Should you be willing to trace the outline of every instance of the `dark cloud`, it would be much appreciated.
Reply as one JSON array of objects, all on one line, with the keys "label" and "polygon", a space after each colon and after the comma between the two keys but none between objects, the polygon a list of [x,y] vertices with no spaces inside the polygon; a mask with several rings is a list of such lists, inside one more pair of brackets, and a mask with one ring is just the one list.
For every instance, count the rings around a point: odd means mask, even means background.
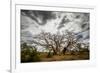
[{"label": "dark cloud", "polygon": [[28,25],[29,23],[25,17],[26,16],[21,15],[21,28],[22,30],[28,28],[30,26]]},{"label": "dark cloud", "polygon": [[78,39],[80,39],[84,37],[82,35],[78,35],[77,38]]},{"label": "dark cloud", "polygon": [[81,27],[84,28],[87,26],[87,23],[84,23],[84,25],[83,23]]},{"label": "dark cloud", "polygon": [[88,35],[83,39],[89,39],[91,37]]},{"label": "dark cloud", "polygon": [[21,36],[25,37],[29,37],[27,38],[32,37],[32,34],[28,31],[22,31],[21,34]]},{"label": "dark cloud", "polygon": [[80,15],[76,15],[76,17],[74,18],[79,19],[80,17]]},{"label": "dark cloud", "polygon": [[85,21],[89,22],[90,20],[90,13],[84,13],[84,21]]},{"label": "dark cloud", "polygon": [[22,31],[21,34],[21,42],[24,43],[24,42],[31,43],[31,42],[33,39],[33,35],[28,31]]},{"label": "dark cloud", "polygon": [[[83,31],[76,34],[76,36],[79,42],[80,40],[81,42],[87,40],[88,39],[89,40],[90,36],[89,34],[89,30],[85,30],[87,31]],[[88,42],[90,42],[88,41],[86,41]]]},{"label": "dark cloud", "polygon": [[67,25],[70,21],[71,20],[67,18],[67,15],[65,15],[59,24],[58,29],[59,29],[63,28],[65,24]]},{"label": "dark cloud", "polygon": [[82,20],[81,27],[83,30],[83,31],[91,29],[90,28],[90,14],[88,13],[83,13]]},{"label": "dark cloud", "polygon": [[22,30],[28,28],[26,27],[30,27],[27,25],[21,25],[21,28]]},{"label": "dark cloud", "polygon": [[64,27],[64,24],[60,24],[57,29],[59,30],[60,29]]},{"label": "dark cloud", "polygon": [[21,10],[21,14],[29,17],[33,20],[35,21],[40,25],[44,25],[48,22],[46,21],[54,18],[56,17],[52,14],[52,11],[46,11],[32,10]]}]

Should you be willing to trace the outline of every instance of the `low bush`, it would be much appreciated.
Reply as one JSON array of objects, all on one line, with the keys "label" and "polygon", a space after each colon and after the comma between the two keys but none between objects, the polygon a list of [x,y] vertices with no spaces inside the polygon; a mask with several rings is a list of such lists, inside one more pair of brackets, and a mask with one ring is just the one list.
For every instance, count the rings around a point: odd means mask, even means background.
[{"label": "low bush", "polygon": [[35,62],[40,61],[40,59],[38,55],[37,51],[33,50],[29,51],[31,50],[24,50],[22,51],[21,52],[21,62]]}]

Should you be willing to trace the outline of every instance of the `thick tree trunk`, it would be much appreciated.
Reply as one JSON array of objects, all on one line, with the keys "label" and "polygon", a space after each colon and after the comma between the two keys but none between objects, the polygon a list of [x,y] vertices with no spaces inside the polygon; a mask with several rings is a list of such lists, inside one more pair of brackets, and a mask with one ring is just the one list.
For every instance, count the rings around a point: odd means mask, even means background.
[{"label": "thick tree trunk", "polygon": [[53,55],[57,55],[57,51],[55,50],[53,50]]},{"label": "thick tree trunk", "polygon": [[70,41],[66,47],[64,47],[64,49],[62,51],[63,55],[64,53],[64,56],[67,50],[70,45]]}]

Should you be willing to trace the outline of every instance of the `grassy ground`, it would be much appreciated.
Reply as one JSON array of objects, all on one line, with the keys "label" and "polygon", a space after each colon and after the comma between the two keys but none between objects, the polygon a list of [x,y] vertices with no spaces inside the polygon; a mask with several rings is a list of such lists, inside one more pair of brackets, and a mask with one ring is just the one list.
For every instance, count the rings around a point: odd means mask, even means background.
[{"label": "grassy ground", "polygon": [[[57,55],[50,54],[48,57],[48,53],[44,52],[37,52],[39,53],[35,56],[36,55],[31,56],[31,58],[32,59],[28,58],[27,59],[27,60],[26,59],[25,57],[25,59],[27,61],[25,61],[21,61],[22,63],[31,62],[44,62],[57,61],[67,61],[71,60],[69,61],[74,60],[89,60],[89,51],[81,51],[79,52],[66,52],[66,54],[65,55],[61,54]],[[22,60],[22,58],[20,59]],[[29,56],[30,56],[30,55],[29,54]],[[30,59],[30,60],[28,60],[29,59]],[[24,60],[24,59],[23,59],[23,60]]]},{"label": "grassy ground", "polygon": [[61,55],[54,55],[50,57],[47,57],[47,54],[45,53],[40,54],[40,57],[41,61],[61,61],[74,60],[88,60],[89,58],[89,52],[73,52],[75,53],[71,52],[67,52],[64,56],[63,54]]}]

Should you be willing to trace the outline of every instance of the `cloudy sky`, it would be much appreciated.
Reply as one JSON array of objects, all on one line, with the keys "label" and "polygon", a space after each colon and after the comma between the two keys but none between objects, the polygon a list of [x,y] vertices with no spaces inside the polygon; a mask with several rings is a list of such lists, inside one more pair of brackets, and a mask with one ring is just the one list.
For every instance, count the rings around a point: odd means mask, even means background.
[{"label": "cloudy sky", "polygon": [[53,11],[45,11],[29,10],[21,10],[21,42],[25,42],[29,43],[31,42],[33,38],[32,37],[37,34],[38,34],[42,31],[47,32],[49,32],[53,34],[57,33],[59,31],[61,33],[63,33],[63,31],[67,30],[75,33],[80,40],[81,41],[89,41],[89,28],[90,30],[89,26],[90,22],[89,24],[90,19],[89,21],[89,15],[90,17],[89,13],[85,13],[73,12],[63,12],[59,11],[61,12]]}]

